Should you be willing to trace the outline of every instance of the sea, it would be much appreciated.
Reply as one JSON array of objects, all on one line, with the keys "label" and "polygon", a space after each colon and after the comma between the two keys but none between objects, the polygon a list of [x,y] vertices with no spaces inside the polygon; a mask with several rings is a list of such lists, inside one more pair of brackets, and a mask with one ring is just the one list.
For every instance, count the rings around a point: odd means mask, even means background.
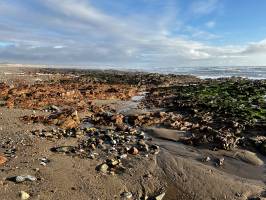
[{"label": "sea", "polygon": [[211,78],[212,79],[220,78],[225,77],[239,77],[253,79],[266,79],[266,66],[235,66],[231,67],[227,66],[219,66],[197,67],[191,67],[187,66],[183,67],[139,67],[130,68],[132,67],[104,66],[99,66],[95,67],[89,66],[77,66],[73,68],[90,69],[115,70],[141,72],[157,73],[168,74],[189,75],[193,75],[203,79]]},{"label": "sea", "polygon": [[226,77],[240,77],[252,79],[266,79],[266,66],[264,67],[252,67],[248,66],[234,67],[222,67],[218,66],[220,67],[192,67],[164,68],[155,68],[152,70],[153,72],[166,73],[178,74],[189,75],[193,75],[203,79],[209,78],[213,78],[213,79],[217,78]]}]

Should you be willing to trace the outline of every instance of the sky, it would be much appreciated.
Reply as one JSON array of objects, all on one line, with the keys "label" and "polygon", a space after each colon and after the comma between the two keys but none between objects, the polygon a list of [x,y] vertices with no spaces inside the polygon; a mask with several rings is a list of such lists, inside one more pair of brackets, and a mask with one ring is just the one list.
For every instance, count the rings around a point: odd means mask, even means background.
[{"label": "sky", "polygon": [[172,67],[201,66],[266,66],[266,0],[260,0],[123,0],[0,0],[0,63],[8,62],[13,63],[74,65],[123,67],[134,68]]}]

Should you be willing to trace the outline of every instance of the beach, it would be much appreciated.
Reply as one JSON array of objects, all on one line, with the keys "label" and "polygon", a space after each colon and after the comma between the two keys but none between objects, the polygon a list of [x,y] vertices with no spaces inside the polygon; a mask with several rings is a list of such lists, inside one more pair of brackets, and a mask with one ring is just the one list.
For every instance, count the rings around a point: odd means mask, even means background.
[{"label": "beach", "polygon": [[262,80],[255,80],[240,78],[201,79],[200,76],[141,72],[128,72],[112,70],[99,70],[22,67],[0,66],[0,155],[2,159],[0,163],[0,195],[3,200],[18,199],[23,194],[32,199],[144,199],[152,200],[202,199],[234,199],[265,199],[265,159],[266,151],[265,126],[266,115],[265,108],[266,82]]}]

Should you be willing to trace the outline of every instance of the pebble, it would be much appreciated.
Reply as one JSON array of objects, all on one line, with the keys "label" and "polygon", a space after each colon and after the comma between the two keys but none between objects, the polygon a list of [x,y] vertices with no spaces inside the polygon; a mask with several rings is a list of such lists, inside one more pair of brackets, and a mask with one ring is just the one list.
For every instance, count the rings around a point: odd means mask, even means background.
[{"label": "pebble", "polygon": [[164,198],[165,194],[166,193],[163,193],[155,197],[155,200],[162,200]]},{"label": "pebble", "polygon": [[133,196],[131,192],[124,192],[120,195],[122,199],[131,199]]},{"label": "pebble", "polygon": [[219,157],[217,165],[220,166],[222,166],[224,163],[224,157],[220,158]]},{"label": "pebble", "polygon": [[129,154],[136,155],[140,152],[139,151],[136,147],[131,147],[128,152]]},{"label": "pebble", "polygon": [[107,162],[108,166],[113,167],[119,164],[120,163],[119,160],[115,159],[109,159],[105,162]]},{"label": "pebble", "polygon": [[74,150],[76,149],[72,146],[62,146],[60,147],[52,148],[52,151],[54,151],[62,153],[68,153],[76,151]]},{"label": "pebble", "polygon": [[25,181],[32,181],[32,182],[37,180],[37,178],[33,176],[29,175],[22,175],[20,176],[16,176],[15,179],[16,184],[17,183],[21,183]]},{"label": "pebble", "polygon": [[106,164],[104,163],[102,164],[98,167],[98,168],[100,172],[107,173],[107,172],[109,168],[110,167]]},{"label": "pebble", "polygon": [[203,158],[202,162],[203,160],[203,162],[207,162],[211,161],[211,159],[208,155],[207,157]]},{"label": "pebble", "polygon": [[20,191],[20,194],[21,200],[26,200],[30,198],[30,196],[27,192],[23,191]]},{"label": "pebble", "polygon": [[0,165],[1,165],[5,163],[6,163],[7,159],[6,157],[2,156],[0,156]]},{"label": "pebble", "polygon": [[50,160],[44,157],[40,159],[41,163],[40,161],[40,165],[44,166],[48,165],[46,164],[50,162]]}]

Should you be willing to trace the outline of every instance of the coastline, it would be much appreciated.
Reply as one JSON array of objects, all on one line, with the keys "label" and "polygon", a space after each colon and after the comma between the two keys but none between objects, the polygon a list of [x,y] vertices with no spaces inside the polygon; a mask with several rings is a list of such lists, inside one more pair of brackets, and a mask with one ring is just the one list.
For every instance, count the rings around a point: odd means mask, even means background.
[{"label": "coastline", "polygon": [[[1,88],[1,132],[0,136],[2,141],[1,154],[8,158],[7,162],[0,166],[2,171],[1,175],[0,194],[5,199],[17,199],[18,191],[23,190],[28,192],[33,199],[62,199],[68,197],[72,199],[123,199],[126,192],[131,194],[134,199],[153,199],[164,194],[164,199],[247,199],[253,197],[263,197],[265,178],[264,174],[265,158],[253,145],[245,149],[239,144],[231,150],[223,149],[218,146],[215,150],[204,145],[200,146],[184,143],[190,136],[189,132],[199,130],[191,128],[187,121],[180,116],[184,109],[179,113],[175,113],[170,105],[178,101],[172,101],[173,95],[177,95],[175,88],[181,88],[188,85],[194,88],[198,84],[210,84],[194,76],[178,75],[165,75],[134,72],[82,70],[60,69],[25,69],[21,68],[17,71],[13,68],[9,74],[0,75],[0,82],[7,82]],[[115,148],[119,149],[119,145],[109,145],[115,141],[119,143],[118,135],[128,138],[125,133],[130,129],[132,133],[128,145],[136,147],[139,152],[127,153],[127,158],[121,158],[121,162],[116,160],[116,153],[107,153],[99,147],[94,148],[89,138],[94,137],[99,140],[99,133],[103,132],[104,145],[108,148]],[[50,121],[45,117],[57,112],[57,106],[60,110],[65,107],[76,109],[81,123],[86,122],[87,129],[81,129],[75,124],[76,120],[71,112],[71,120],[66,123],[59,123],[68,113]],[[32,174],[37,177],[37,181],[19,184],[9,181],[8,177],[25,174]],[[106,158],[122,163],[112,164],[105,173],[96,169],[99,165],[107,163]],[[57,153],[50,150],[54,148],[64,146],[79,148],[78,151]],[[73,128],[73,135],[65,135],[53,130],[57,130],[62,124]],[[145,99],[134,98],[141,92],[147,92]],[[40,165],[42,157],[49,161],[44,165]],[[109,135],[105,131],[110,129],[113,139],[109,140]],[[126,108],[131,108],[122,113],[117,111]],[[148,150],[142,150],[147,144]],[[96,130],[90,129],[92,125]],[[53,97],[58,92],[59,96]],[[127,143],[122,141],[122,146]],[[144,138],[141,131],[145,133]]]}]

